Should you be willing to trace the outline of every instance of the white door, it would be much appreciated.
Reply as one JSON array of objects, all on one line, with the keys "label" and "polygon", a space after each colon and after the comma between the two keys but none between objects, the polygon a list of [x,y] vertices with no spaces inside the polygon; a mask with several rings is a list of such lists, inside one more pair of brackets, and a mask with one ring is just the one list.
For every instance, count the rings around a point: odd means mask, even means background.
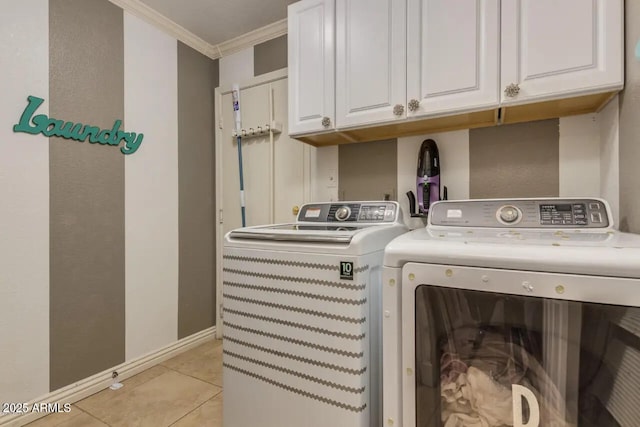
[{"label": "white door", "polygon": [[340,128],[402,119],[406,118],[406,0],[337,0],[336,5],[336,126]]},{"label": "white door", "polygon": [[499,0],[462,1],[440,0],[408,0],[407,49],[407,87],[408,117],[433,115],[493,108],[499,106]]},{"label": "white door", "polygon": [[[242,156],[247,226],[271,223],[271,192],[269,176],[271,166],[270,161],[270,142],[269,135],[242,139]],[[222,118],[224,124],[221,141],[223,158],[222,166],[223,194],[223,234],[229,231],[242,226],[241,219],[239,172],[239,163],[236,137],[232,136],[234,121],[231,94],[229,93],[221,96]],[[242,125],[244,129],[255,128],[270,123],[269,98],[269,84],[240,90],[240,103],[242,119]]]},{"label": "white door", "polygon": [[[295,221],[295,208],[310,200],[310,155],[315,148],[289,137],[287,133],[287,106],[288,94],[286,77],[265,83],[240,90],[240,103],[243,129],[258,128],[276,122],[282,124],[282,133],[273,134],[273,141],[268,133],[258,137],[242,138],[242,156],[247,226]],[[227,93],[220,96],[220,105],[223,127],[220,131],[221,156],[222,184],[223,234],[241,226],[241,216],[239,182],[239,167],[237,141],[232,135],[234,125],[231,94]]]},{"label": "white door", "polygon": [[300,134],[320,131],[333,128],[335,111],[334,50],[334,0],[303,0],[288,6],[288,61],[289,83],[289,134]]},{"label": "white door", "polygon": [[[534,99],[549,99],[619,89],[623,83],[623,0],[511,0],[502,2],[502,41],[501,90],[503,103],[519,103]],[[504,90],[510,85],[519,85],[519,93],[504,94]]]}]

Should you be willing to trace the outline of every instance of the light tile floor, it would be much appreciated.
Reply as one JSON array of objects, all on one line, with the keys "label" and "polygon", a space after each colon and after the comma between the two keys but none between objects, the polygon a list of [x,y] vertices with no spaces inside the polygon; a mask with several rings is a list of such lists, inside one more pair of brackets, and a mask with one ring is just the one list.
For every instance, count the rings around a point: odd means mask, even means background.
[{"label": "light tile floor", "polygon": [[106,389],[72,405],[71,412],[49,415],[27,425],[31,427],[168,427],[222,427],[222,341],[216,340],[205,343],[123,381],[124,387],[115,391]]}]

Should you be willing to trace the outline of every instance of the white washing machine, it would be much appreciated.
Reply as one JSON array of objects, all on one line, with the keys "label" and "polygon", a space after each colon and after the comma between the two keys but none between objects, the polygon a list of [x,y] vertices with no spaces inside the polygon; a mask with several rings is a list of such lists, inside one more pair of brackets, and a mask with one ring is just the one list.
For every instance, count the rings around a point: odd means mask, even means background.
[{"label": "white washing machine", "polygon": [[383,250],[388,241],[409,230],[404,224],[398,202],[377,202],[308,203],[302,207],[295,223],[241,228],[225,235],[223,262],[223,339],[224,427],[325,427],[367,427],[379,425],[381,414],[380,366],[381,362],[381,277]]},{"label": "white washing machine", "polygon": [[614,229],[608,204],[600,199],[548,199],[486,200],[438,202],[431,207],[427,228],[406,233],[389,244],[385,253],[383,279],[383,349],[384,371],[383,422],[385,426],[424,427],[510,426],[523,427],[634,427],[640,425],[640,235],[621,233]]}]

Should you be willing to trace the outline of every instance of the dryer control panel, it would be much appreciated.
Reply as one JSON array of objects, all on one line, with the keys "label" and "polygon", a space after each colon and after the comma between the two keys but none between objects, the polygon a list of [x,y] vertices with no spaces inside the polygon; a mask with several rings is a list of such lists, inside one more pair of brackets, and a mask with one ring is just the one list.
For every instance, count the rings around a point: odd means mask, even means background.
[{"label": "dryer control panel", "polygon": [[391,223],[398,221],[399,207],[397,202],[383,201],[378,202],[344,202],[322,203],[314,203],[303,205],[297,217],[298,222],[326,222]]},{"label": "dryer control panel", "polygon": [[561,198],[550,198],[548,199],[507,199],[456,201],[446,201],[435,203],[430,211],[429,225],[505,228],[606,228],[611,226],[608,205],[603,200],[595,199]]}]

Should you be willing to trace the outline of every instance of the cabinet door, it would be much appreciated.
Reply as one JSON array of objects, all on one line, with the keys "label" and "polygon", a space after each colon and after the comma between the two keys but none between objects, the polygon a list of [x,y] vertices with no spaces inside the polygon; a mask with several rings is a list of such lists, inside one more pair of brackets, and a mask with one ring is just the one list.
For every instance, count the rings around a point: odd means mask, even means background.
[{"label": "cabinet door", "polygon": [[406,0],[336,0],[336,125],[340,128],[387,121],[405,118],[406,88]]},{"label": "cabinet door", "polygon": [[288,6],[288,62],[289,84],[289,133],[293,135],[333,129],[335,105],[335,89],[334,68],[335,64],[334,39],[334,0],[303,0]]},{"label": "cabinet door", "polygon": [[416,116],[433,115],[493,108],[499,105],[499,0],[408,0],[407,53],[407,93],[409,117]]},{"label": "cabinet door", "polygon": [[[502,2],[502,44],[501,85],[502,101],[506,104],[581,95],[620,89],[623,84],[623,0],[510,0]],[[510,85],[519,85],[519,93],[505,94],[504,90]]]}]

